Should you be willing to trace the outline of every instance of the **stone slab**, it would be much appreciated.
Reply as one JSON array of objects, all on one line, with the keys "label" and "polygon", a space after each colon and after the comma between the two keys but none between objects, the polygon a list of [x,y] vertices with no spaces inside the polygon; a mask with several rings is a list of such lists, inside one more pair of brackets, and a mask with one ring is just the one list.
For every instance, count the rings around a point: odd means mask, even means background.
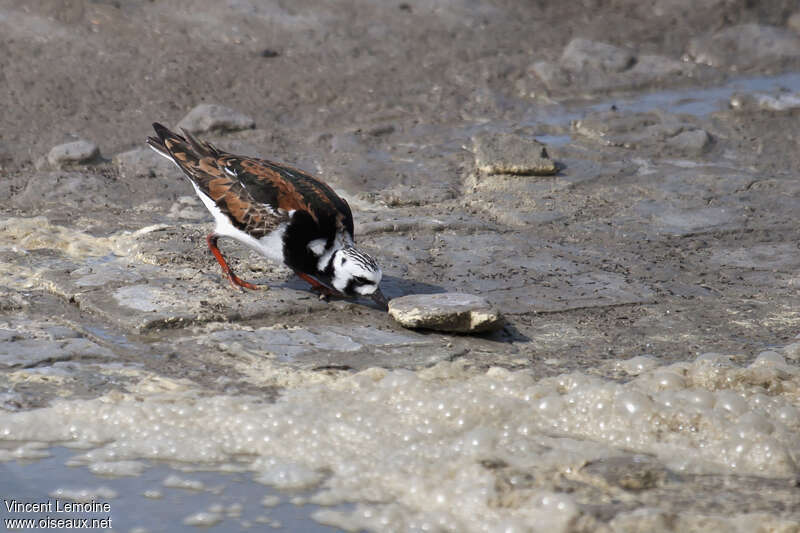
[{"label": "stone slab", "polygon": [[501,313],[485,299],[479,296],[463,293],[438,293],[422,295],[409,295],[394,299],[389,302],[389,314],[404,327],[414,329],[426,329],[458,333],[481,333],[498,330],[503,327],[504,322]]}]

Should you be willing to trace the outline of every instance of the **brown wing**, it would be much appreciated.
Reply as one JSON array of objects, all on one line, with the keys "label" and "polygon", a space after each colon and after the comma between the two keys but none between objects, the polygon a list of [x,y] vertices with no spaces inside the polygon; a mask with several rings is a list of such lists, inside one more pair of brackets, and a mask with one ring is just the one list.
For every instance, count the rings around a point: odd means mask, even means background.
[{"label": "brown wing", "polygon": [[151,147],[174,160],[192,182],[205,194],[210,197],[224,214],[228,216],[234,226],[258,238],[266,235],[288,220],[288,216],[285,211],[277,209],[274,203],[259,201],[242,181],[225,170],[225,166],[221,162],[223,153],[207,143],[199,141],[184,131],[185,137],[174,133],[159,124],[153,124],[159,138],[149,137],[147,141]]},{"label": "brown wing", "polygon": [[284,211],[299,210],[307,212],[319,226],[336,228],[337,231],[345,232],[353,239],[353,220],[350,208],[346,201],[340,197],[326,184],[303,171],[290,166],[262,159],[248,158],[223,153],[218,160],[224,171],[233,173],[239,181],[248,191],[256,201],[271,206],[275,209]]}]

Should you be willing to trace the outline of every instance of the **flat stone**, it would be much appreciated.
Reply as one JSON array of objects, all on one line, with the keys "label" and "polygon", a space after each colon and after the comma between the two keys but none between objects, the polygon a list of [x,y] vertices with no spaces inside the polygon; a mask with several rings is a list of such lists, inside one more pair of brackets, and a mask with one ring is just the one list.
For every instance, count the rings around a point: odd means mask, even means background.
[{"label": "flat stone", "polygon": [[704,130],[700,129],[691,129],[680,133],[666,140],[667,145],[683,153],[688,154],[697,155],[701,154],[707,150],[711,144],[712,140],[710,135]]},{"label": "flat stone", "polygon": [[482,297],[463,293],[440,293],[423,295],[409,295],[394,299],[389,302],[389,314],[404,327],[411,328],[430,329],[442,331],[462,333],[477,333],[497,330],[503,327],[504,321],[498,310]]},{"label": "flat stone", "polygon": [[546,175],[556,174],[557,166],[547,153],[545,145],[533,139],[514,134],[502,133],[483,133],[473,137],[473,141],[476,164],[479,170],[488,174]]},{"label": "flat stone", "polygon": [[691,155],[699,155],[707,151],[711,146],[713,139],[706,131],[675,115],[656,111],[641,113],[624,113],[616,111],[602,111],[589,114],[585,117],[572,123],[573,131],[579,136],[603,145],[630,148],[654,147],[660,151],[665,148],[670,154]]},{"label": "flat stone", "polygon": [[121,176],[128,178],[145,176],[154,177],[159,177],[172,176],[177,173],[177,169],[174,164],[162,156],[159,155],[149,148],[138,148],[115,155],[112,159],[112,161]]},{"label": "flat stone", "polygon": [[58,145],[52,148],[48,154],[47,158],[50,165],[56,168],[60,168],[68,165],[85,163],[91,161],[99,156],[99,148],[95,143],[84,140],[77,141]]},{"label": "flat stone", "polygon": [[4,328],[0,328],[0,365],[15,367],[29,367],[51,365],[55,362],[86,359],[104,359],[113,358],[113,353],[106,348],[98,345],[88,339],[81,337],[77,332],[65,327],[55,325],[21,324],[12,324]]},{"label": "flat stone", "polygon": [[358,370],[379,366],[385,368],[424,368],[450,358],[464,349],[456,343],[443,341],[439,338],[408,331],[388,331],[367,323],[354,326],[298,327],[276,326],[259,328],[253,331],[226,329],[214,332],[200,340],[200,344],[213,346],[245,364],[249,361],[268,361],[293,368],[306,370],[329,367],[346,368]]},{"label": "flat stone", "polygon": [[[166,328],[173,328],[211,321],[241,321],[259,318],[276,319],[283,316],[325,309],[329,304],[306,292],[279,286],[271,280],[267,280],[269,290],[241,292],[232,289],[225,280],[220,278],[215,270],[201,274],[191,269],[176,269],[156,266],[154,274],[141,276],[147,283],[121,284],[119,280],[106,286],[98,287],[86,285],[78,288],[77,283],[95,283],[95,278],[84,276],[71,281],[63,278],[53,279],[52,283],[67,293],[75,292],[74,299],[79,308],[105,316],[125,330],[141,332]],[[153,269],[150,265],[131,264],[135,269],[145,271]]]},{"label": "flat stone", "polygon": [[608,72],[622,72],[632,67],[636,60],[635,56],[631,51],[602,42],[598,42],[582,38],[575,38],[564,48],[560,61],[564,68],[574,71],[580,71],[587,67],[599,69]]},{"label": "flat stone", "polygon": [[672,116],[663,116],[656,112],[638,113],[623,113],[616,111],[601,111],[588,114],[583,118],[572,123],[572,128],[575,133],[581,136],[604,145],[634,148],[640,145],[654,144],[664,140],[664,138],[678,134],[681,130],[680,123]]},{"label": "flat stone", "polygon": [[688,56],[696,62],[719,68],[744,69],[755,67],[763,67],[767,64],[795,58],[800,54],[800,36],[789,30],[771,26],[752,24],[745,24],[737,26],[729,27],[721,31],[692,39],[687,50]]},{"label": "flat stone", "polygon": [[214,130],[221,131],[236,131],[254,128],[255,123],[252,118],[237,111],[226,107],[214,104],[200,104],[191,110],[177,125],[178,128],[182,128],[194,133],[201,133]]}]

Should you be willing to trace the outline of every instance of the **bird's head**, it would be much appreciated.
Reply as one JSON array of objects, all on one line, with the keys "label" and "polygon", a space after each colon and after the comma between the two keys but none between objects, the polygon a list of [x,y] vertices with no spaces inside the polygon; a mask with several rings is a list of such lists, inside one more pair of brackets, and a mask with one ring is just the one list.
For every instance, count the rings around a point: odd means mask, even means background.
[{"label": "bird's head", "polygon": [[349,296],[369,296],[383,307],[387,307],[387,301],[379,288],[382,277],[382,272],[376,261],[368,255],[351,246],[347,246],[336,251],[333,256],[332,261],[333,269],[331,283],[335,289]]}]

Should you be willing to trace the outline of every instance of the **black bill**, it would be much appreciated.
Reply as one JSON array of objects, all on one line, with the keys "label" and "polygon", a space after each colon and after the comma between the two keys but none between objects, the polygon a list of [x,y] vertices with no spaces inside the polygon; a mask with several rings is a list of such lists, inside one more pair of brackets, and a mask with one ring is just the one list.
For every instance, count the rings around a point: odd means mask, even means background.
[{"label": "black bill", "polygon": [[380,306],[382,310],[388,310],[388,301],[379,288],[371,296],[373,300]]}]

